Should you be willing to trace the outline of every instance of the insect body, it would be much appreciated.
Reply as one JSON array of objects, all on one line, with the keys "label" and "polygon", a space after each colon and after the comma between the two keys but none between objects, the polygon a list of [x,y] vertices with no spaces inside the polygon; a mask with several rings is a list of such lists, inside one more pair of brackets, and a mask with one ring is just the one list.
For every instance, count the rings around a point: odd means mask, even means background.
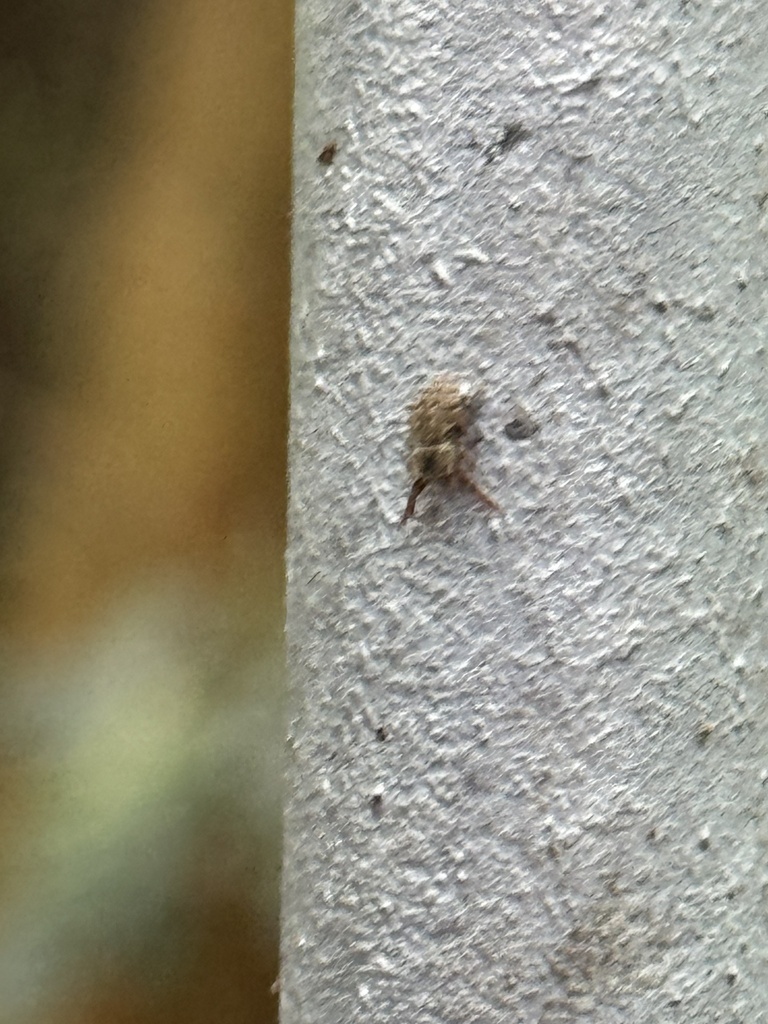
[{"label": "insect body", "polygon": [[409,423],[409,452],[408,467],[413,483],[401,523],[405,522],[414,514],[417,498],[429,484],[437,482],[457,483],[467,488],[489,508],[501,511],[497,503],[480,488],[473,478],[474,460],[469,448],[471,441],[470,432],[474,422],[477,404],[476,398],[463,382],[448,375],[435,378],[418,396],[411,409]]}]

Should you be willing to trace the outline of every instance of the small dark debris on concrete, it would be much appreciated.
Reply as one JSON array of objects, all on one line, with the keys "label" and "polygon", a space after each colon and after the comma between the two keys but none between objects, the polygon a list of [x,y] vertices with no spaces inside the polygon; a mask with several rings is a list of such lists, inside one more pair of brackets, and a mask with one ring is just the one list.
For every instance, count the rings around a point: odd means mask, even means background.
[{"label": "small dark debris on concrete", "polygon": [[505,424],[504,429],[506,436],[512,440],[521,440],[529,438],[537,432],[540,428],[539,424],[535,421],[523,406],[515,402],[512,412],[512,418]]},{"label": "small dark debris on concrete", "polygon": [[530,137],[530,132],[521,122],[515,122],[505,125],[503,135],[498,144],[499,151],[503,153],[507,152],[519,143]]},{"label": "small dark debris on concrete", "polygon": [[697,730],[697,740],[700,745],[703,745],[709,738],[715,729],[715,723],[707,721],[700,724]]},{"label": "small dark debris on concrete", "polygon": [[486,162],[490,163],[498,157],[506,153],[531,136],[531,131],[520,122],[516,121],[505,125],[501,136],[485,148]]},{"label": "small dark debris on concrete", "polygon": [[338,146],[335,141],[331,141],[322,150],[317,159],[320,164],[327,166],[332,164],[338,150]]},{"label": "small dark debris on concrete", "polygon": [[536,314],[535,318],[536,322],[548,327],[555,326],[557,322],[557,317],[552,309],[545,309]]}]

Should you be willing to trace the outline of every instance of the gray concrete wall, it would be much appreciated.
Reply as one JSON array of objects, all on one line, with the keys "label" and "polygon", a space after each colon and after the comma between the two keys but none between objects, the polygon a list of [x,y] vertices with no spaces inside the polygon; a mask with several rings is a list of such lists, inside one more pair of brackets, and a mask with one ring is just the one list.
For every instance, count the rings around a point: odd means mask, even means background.
[{"label": "gray concrete wall", "polygon": [[[765,625],[766,517],[765,234],[768,9],[757,0],[711,2],[452,2],[299,0],[298,21],[289,616],[292,710],[285,853],[282,1024],[408,1024],[768,1021],[766,798],[768,717]],[[405,466],[406,408],[420,384],[448,369],[485,387],[478,477],[506,511],[498,518],[462,492],[426,491],[414,521],[398,526],[409,487]],[[541,427],[525,442],[506,436],[519,402]]]}]

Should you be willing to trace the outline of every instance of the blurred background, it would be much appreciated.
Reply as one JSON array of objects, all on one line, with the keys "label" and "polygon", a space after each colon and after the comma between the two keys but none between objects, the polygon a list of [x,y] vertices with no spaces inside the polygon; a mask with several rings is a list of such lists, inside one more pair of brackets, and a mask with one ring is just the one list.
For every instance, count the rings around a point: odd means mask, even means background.
[{"label": "blurred background", "polygon": [[0,1022],[4,1024],[246,1024],[276,1021],[280,807],[283,575],[289,242],[292,15],[289,0],[34,0],[0,10],[0,204],[3,229],[0,256],[0,799]]}]

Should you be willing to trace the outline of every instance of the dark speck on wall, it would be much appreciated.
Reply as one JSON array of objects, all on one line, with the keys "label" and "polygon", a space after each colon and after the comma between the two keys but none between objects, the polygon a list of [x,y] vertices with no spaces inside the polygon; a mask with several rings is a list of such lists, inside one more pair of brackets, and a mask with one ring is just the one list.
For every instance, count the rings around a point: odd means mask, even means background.
[{"label": "dark speck on wall", "polygon": [[339,148],[335,141],[330,141],[323,149],[317,158],[319,163],[323,165],[328,166],[332,164]]}]

